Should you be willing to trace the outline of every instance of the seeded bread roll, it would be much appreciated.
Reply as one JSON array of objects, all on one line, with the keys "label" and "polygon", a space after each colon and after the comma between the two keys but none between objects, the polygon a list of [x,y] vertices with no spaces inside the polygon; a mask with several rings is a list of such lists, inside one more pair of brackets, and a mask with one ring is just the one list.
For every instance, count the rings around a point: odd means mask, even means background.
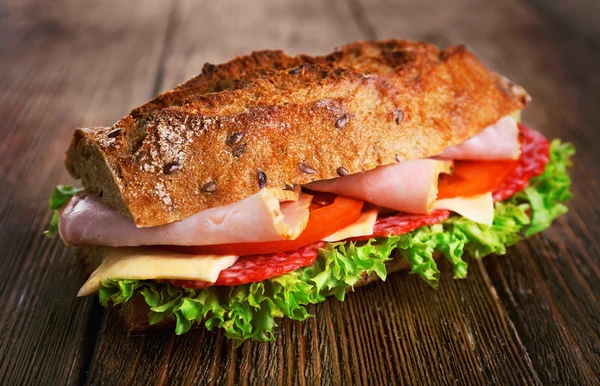
[{"label": "seeded bread roll", "polygon": [[[172,331],[175,327],[175,320],[167,318],[155,325],[150,325],[148,317],[150,311],[148,306],[144,299],[140,294],[135,294],[128,302],[115,306],[115,310],[120,316],[124,323],[129,335],[147,335],[163,333],[166,331]],[[100,264],[102,259],[103,251],[103,247],[84,247],[78,249],[78,256],[84,262],[86,269],[89,273],[93,272]],[[410,268],[408,261],[403,259],[396,255],[392,260],[386,262],[386,267],[388,275],[395,272],[404,271]],[[364,274],[362,279],[355,284],[354,288],[361,287],[380,279],[374,272],[369,275]],[[440,257],[440,253],[435,253],[434,258],[436,259]],[[347,292],[351,291],[352,287],[348,287]],[[199,327],[196,324],[193,328]]]},{"label": "seeded bread roll", "polygon": [[203,210],[236,202],[256,193],[262,187],[286,187],[363,171],[402,160],[434,156],[445,148],[462,142],[502,117],[523,108],[530,99],[525,90],[489,70],[462,45],[441,50],[425,43],[400,40],[349,43],[326,56],[288,56],[280,51],[259,51],[218,66],[206,64],[200,75],[138,108],[109,128],[77,129],[67,153],[66,166],[74,178],[81,178],[85,187],[101,195],[105,203],[131,218],[140,227],[155,226],[183,219]]}]

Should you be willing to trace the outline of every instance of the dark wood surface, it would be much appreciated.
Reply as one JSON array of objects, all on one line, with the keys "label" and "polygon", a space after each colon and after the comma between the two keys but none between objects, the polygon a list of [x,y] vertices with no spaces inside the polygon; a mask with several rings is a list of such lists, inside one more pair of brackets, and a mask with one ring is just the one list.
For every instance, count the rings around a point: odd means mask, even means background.
[{"label": "dark wood surface", "polygon": [[[600,133],[600,2],[544,0],[450,1],[436,0],[242,1],[53,1],[12,0],[0,5],[0,268],[0,385],[120,384],[405,384],[600,384]],[[50,217],[46,199],[55,184],[71,182],[61,162],[71,131],[78,126],[109,125],[160,90],[165,90],[200,71],[205,61],[218,63],[257,48],[282,48],[293,53],[323,53],[347,41],[387,37],[422,39],[441,46],[464,43],[493,68],[526,87],[535,99],[524,115],[525,121],[550,137],[559,137],[574,142],[578,151],[572,171],[574,199],[567,214],[548,231],[510,249],[508,255],[470,262],[468,279],[455,282],[442,262],[443,280],[437,292],[416,277],[400,273],[350,294],[344,303],[331,299],[309,309],[317,317],[303,323],[282,321],[275,342],[263,344],[249,342],[236,349],[219,334],[199,330],[180,337],[170,336],[127,338],[114,314],[101,308],[94,297],[74,298],[86,275],[70,249],[41,235]]]}]

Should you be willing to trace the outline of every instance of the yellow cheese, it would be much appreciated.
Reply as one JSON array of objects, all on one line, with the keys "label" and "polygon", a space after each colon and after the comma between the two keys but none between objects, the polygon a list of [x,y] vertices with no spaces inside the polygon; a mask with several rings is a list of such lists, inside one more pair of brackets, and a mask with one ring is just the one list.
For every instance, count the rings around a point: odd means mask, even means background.
[{"label": "yellow cheese", "polygon": [[323,241],[329,242],[333,242],[349,238],[367,235],[371,235],[373,232],[373,228],[378,216],[378,209],[374,208],[363,212],[358,220],[354,223],[346,227],[323,239]]},{"label": "yellow cheese", "polygon": [[494,214],[494,208],[492,194],[492,192],[482,194],[473,196],[450,198],[437,200],[434,206],[435,209],[446,209],[457,213],[475,222],[487,225],[492,225]]},{"label": "yellow cheese", "polygon": [[521,115],[522,111],[521,110],[517,110],[510,114],[510,116],[516,120],[517,122],[521,122]]},{"label": "yellow cheese", "polygon": [[235,263],[238,257],[230,255],[223,256],[219,255],[196,255],[176,253],[148,247],[130,247],[128,248],[109,248],[103,263],[96,269],[78,292],[78,296],[85,296],[97,291],[101,281],[108,279],[134,279],[138,280],[155,279],[169,279],[200,280],[215,283],[221,271],[229,267]]}]

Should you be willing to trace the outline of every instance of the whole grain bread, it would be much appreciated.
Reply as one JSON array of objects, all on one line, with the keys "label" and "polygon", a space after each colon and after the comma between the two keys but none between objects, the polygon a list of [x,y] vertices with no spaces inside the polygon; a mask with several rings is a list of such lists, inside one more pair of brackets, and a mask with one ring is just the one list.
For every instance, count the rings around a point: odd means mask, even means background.
[{"label": "whole grain bread", "polygon": [[462,45],[442,50],[425,43],[400,40],[349,43],[326,56],[289,56],[280,51],[258,51],[221,65],[205,65],[201,74],[137,108],[110,128],[76,129],[66,156],[66,166],[73,176],[81,179],[85,187],[101,195],[105,203],[133,219],[138,226],[155,226],[183,219],[202,210],[235,202],[256,193],[262,187],[286,187],[363,171],[402,160],[433,156],[449,146],[462,142],[502,117],[523,108],[530,99],[524,89],[489,70]]},{"label": "whole grain bread", "polygon": [[[174,319],[166,318],[154,325],[149,325],[149,317],[150,309],[142,295],[136,293],[130,300],[122,304],[115,306],[114,309],[122,320],[129,335],[147,335],[163,333],[174,330],[175,324]],[[104,251],[102,247],[82,247],[78,249],[77,255],[84,263],[86,270],[90,274],[100,265]],[[394,257],[386,263],[386,268],[388,275],[392,273],[403,271],[410,269],[410,263],[398,255],[394,255]],[[354,288],[362,287],[380,279],[373,271],[369,276],[365,272],[362,279],[355,283]],[[435,253],[433,258],[437,259],[442,255]],[[347,292],[352,291],[353,287],[348,287]]]}]

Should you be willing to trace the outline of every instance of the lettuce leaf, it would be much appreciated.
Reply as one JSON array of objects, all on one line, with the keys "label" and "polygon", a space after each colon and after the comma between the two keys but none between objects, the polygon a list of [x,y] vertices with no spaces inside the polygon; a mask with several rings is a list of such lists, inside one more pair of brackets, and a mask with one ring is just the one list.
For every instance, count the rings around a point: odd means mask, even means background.
[{"label": "lettuce leaf", "polygon": [[535,233],[542,231],[548,228],[554,219],[567,212],[567,208],[563,203],[572,197],[570,190],[571,180],[567,172],[567,168],[572,166],[570,159],[575,153],[575,149],[573,145],[569,143],[561,144],[561,141],[555,139],[551,144],[550,151],[550,161],[541,175],[533,178],[527,188],[523,191],[518,193],[514,199],[529,202],[532,208],[532,217],[531,226],[527,229],[525,234],[528,237]]},{"label": "lettuce leaf", "polygon": [[52,211],[53,209],[53,215],[50,221],[49,225],[49,229],[43,232],[48,238],[52,238],[58,231],[59,213],[59,209],[63,207],[66,204],[67,200],[83,190],[82,188],[76,188],[72,186],[68,185],[58,185],[51,194],[49,201],[49,206]]},{"label": "lettuce leaf", "polygon": [[437,250],[452,264],[454,279],[466,278],[468,265],[463,256],[466,251],[471,258],[478,259],[490,254],[504,255],[507,248],[527,236],[547,228],[554,219],[567,211],[563,203],[571,197],[569,190],[570,181],[565,169],[571,165],[569,159],[574,153],[573,145],[553,141],[551,147],[551,159],[543,174],[532,179],[526,190],[503,202],[496,203],[493,225],[489,226],[478,224],[461,216],[454,216],[439,224],[422,227],[407,234],[358,242],[345,242],[329,243],[321,250],[315,264],[265,281],[233,287],[211,287],[197,290],[181,288],[151,281],[123,280],[107,280],[102,282],[99,291],[100,303],[104,305],[125,303],[136,294],[143,296],[150,309],[149,320],[152,325],[166,318],[176,319],[176,334],[184,334],[195,324],[204,324],[208,330],[223,328],[226,337],[240,344],[247,339],[262,341],[272,340],[277,318],[286,317],[301,321],[311,317],[305,306],[324,301],[327,296],[333,295],[342,302],[347,292],[366,274],[375,274],[384,281],[387,273],[385,263],[394,257],[406,259],[411,265],[410,273],[417,274],[433,287],[437,287],[440,273],[433,255]]},{"label": "lettuce leaf", "polygon": [[391,237],[381,240],[370,240],[359,247],[356,243],[329,243],[321,250],[319,258],[313,266],[306,267],[265,281],[232,287],[213,287],[199,290],[182,288],[148,281],[124,280],[105,280],[99,290],[100,303],[104,306],[125,303],[138,291],[145,299],[150,308],[149,320],[151,324],[155,324],[167,317],[176,318],[176,334],[186,333],[194,323],[204,323],[208,329],[223,328],[227,338],[240,342],[246,339],[264,341],[273,340],[272,329],[277,326],[275,318],[286,317],[301,321],[311,317],[304,306],[321,302],[329,295],[334,294],[340,301],[344,300],[346,290],[362,278],[363,273],[371,274],[373,272],[384,281],[386,277],[385,261],[390,260],[390,256],[400,237]]}]

